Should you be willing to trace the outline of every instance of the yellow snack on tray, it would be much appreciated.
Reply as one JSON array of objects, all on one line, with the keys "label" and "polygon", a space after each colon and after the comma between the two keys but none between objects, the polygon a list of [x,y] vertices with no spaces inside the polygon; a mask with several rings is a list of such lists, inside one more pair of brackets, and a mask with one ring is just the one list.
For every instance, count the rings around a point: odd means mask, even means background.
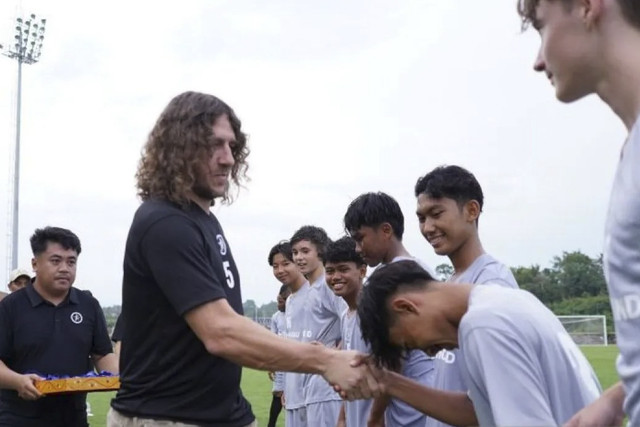
[{"label": "yellow snack on tray", "polygon": [[119,389],[120,385],[119,376],[92,376],[90,377],[74,377],[59,379],[44,380],[35,382],[35,387],[42,393],[46,395],[51,394],[82,392],[90,392],[114,390]]}]

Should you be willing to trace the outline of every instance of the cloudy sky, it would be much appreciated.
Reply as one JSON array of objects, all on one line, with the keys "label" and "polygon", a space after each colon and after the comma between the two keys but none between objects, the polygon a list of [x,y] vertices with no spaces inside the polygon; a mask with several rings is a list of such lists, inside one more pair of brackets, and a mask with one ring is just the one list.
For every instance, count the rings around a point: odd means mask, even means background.
[{"label": "cloudy sky", "polygon": [[[342,234],[341,220],[349,201],[366,191],[386,191],[400,202],[406,217],[405,243],[411,252],[435,266],[447,260],[436,256],[418,232],[412,188],[417,178],[440,164],[458,164],[472,170],[484,188],[486,202],[480,230],[485,249],[510,266],[549,265],[552,256],[578,249],[593,257],[600,254],[609,187],[625,131],[621,123],[595,96],[570,106],[558,103],[546,78],[531,70],[540,38],[532,31],[521,35],[514,1],[439,0],[405,1],[186,0],[162,3],[147,1],[9,0],[0,2],[0,44],[13,41],[14,18],[32,13],[47,19],[46,36],[40,63],[24,67],[20,198],[19,265],[30,266],[29,237],[37,226],[54,225],[70,228],[80,236],[83,246],[76,287],[90,289],[103,305],[120,304],[123,249],[130,221],[138,205],[133,179],[142,144],[160,112],[174,95],[190,89],[219,95],[236,110],[250,136],[250,182],[231,206],[215,207],[242,273],[243,298],[266,302],[274,299],[278,286],[265,259],[271,246],[305,223],[323,226],[334,239]],[[0,225],[8,224],[13,143],[15,136],[16,62],[0,56]],[[11,226],[0,237],[0,272],[9,271],[6,260]]]}]

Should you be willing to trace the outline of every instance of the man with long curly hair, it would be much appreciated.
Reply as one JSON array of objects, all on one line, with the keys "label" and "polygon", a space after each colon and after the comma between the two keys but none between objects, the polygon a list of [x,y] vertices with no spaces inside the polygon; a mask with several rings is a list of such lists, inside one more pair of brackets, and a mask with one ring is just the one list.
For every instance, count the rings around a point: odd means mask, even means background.
[{"label": "man with long curly hair", "polygon": [[249,151],[240,121],[229,106],[215,96],[188,91],[175,97],[164,110],[151,132],[143,151],[136,177],[139,195],[143,201],[136,213],[128,235],[124,260],[122,318],[121,387],[112,403],[108,418],[109,427],[164,425],[169,421],[178,426],[209,425],[236,427],[255,425],[255,418],[240,389],[241,365],[265,370],[319,373],[330,383],[350,390],[350,397],[367,397],[379,391],[367,368],[350,366],[358,354],[296,342],[279,337],[243,316],[240,279],[231,251],[220,224],[209,209],[217,198],[229,202],[231,183],[238,185],[245,179]]}]

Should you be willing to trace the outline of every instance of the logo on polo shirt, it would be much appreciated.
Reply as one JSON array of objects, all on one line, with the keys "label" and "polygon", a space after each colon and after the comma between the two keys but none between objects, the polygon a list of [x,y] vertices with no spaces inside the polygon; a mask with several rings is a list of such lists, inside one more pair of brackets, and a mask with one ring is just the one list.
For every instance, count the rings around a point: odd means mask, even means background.
[{"label": "logo on polo shirt", "polygon": [[78,324],[82,323],[83,319],[83,317],[81,313],[77,312],[73,312],[70,316],[70,318],[73,323]]},{"label": "logo on polo shirt", "polygon": [[220,249],[220,253],[222,256],[226,255],[227,251],[227,246],[223,235],[222,234],[218,234],[216,237],[216,239]]}]

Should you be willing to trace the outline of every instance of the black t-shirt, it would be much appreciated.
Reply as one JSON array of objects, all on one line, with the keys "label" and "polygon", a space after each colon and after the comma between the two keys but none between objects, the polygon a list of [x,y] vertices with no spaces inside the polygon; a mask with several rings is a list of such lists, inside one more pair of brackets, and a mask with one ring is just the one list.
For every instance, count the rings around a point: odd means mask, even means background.
[{"label": "black t-shirt", "polygon": [[233,427],[249,425],[254,419],[250,405],[244,398],[240,390],[241,367],[227,360],[210,354],[189,327],[183,316],[190,310],[210,301],[225,298],[236,312],[243,314],[239,277],[236,266],[220,225],[214,215],[193,204],[184,209],[165,201],[145,201],[136,212],[126,244],[124,264],[122,316],[127,320],[123,322],[122,350],[120,358],[121,387],[112,403],[113,408],[127,415],[169,420],[201,425]]},{"label": "black t-shirt", "polygon": [[[88,292],[71,288],[68,297],[58,307],[43,299],[31,284],[11,294],[0,302],[0,359],[12,370],[21,374],[36,373],[42,376],[81,376],[94,369],[89,358],[93,354],[102,356],[112,352],[105,319],[98,301]],[[48,396],[35,401],[21,400],[16,391],[4,389],[0,391],[0,425],[43,426],[87,426],[85,393],[67,395]]]},{"label": "black t-shirt", "polygon": [[121,314],[116,320],[113,331],[112,330],[111,340],[115,343],[122,341],[123,327],[123,322]]}]

